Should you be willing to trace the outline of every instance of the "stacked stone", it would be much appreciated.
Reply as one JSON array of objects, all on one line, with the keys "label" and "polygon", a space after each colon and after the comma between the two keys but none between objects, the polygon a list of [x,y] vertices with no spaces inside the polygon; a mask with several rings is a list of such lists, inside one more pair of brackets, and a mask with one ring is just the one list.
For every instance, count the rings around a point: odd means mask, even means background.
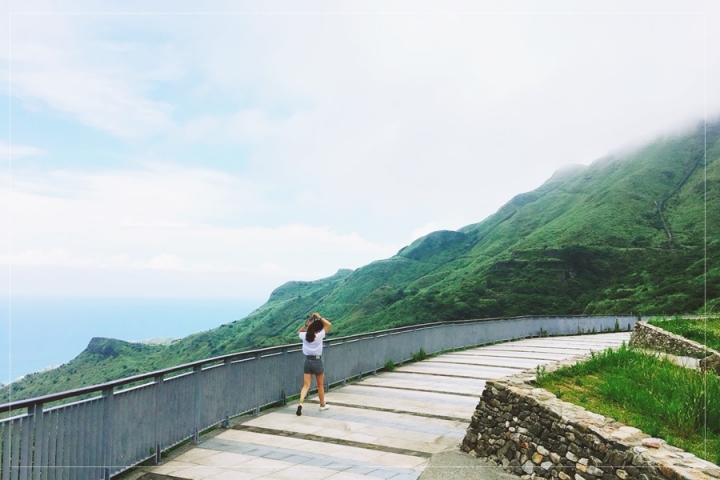
[{"label": "stacked stone", "polygon": [[700,361],[700,367],[704,370],[712,371],[716,374],[720,376],[720,353],[715,352]]},{"label": "stacked stone", "polygon": [[684,356],[702,359],[700,363],[701,367],[715,372],[716,374],[720,375],[720,352],[714,350],[694,341],[664,330],[661,328],[651,325],[646,322],[638,321],[635,326],[629,344],[641,348],[645,348],[680,356]]},{"label": "stacked stone", "polygon": [[711,352],[706,347],[699,343],[685,338],[667,331],[661,328],[651,325],[646,322],[638,321],[632,333],[629,345],[641,348],[645,348],[680,356],[684,356],[696,358],[703,358]]},{"label": "stacked stone", "polygon": [[639,430],[584,410],[580,407],[559,400],[547,391],[533,387],[528,381],[528,375],[518,378],[502,379],[487,383],[461,446],[462,450],[472,455],[492,460],[510,472],[528,479],[539,478],[570,480],[604,480],[697,479],[720,478],[720,468],[674,447],[669,446],[662,440],[650,438]]}]

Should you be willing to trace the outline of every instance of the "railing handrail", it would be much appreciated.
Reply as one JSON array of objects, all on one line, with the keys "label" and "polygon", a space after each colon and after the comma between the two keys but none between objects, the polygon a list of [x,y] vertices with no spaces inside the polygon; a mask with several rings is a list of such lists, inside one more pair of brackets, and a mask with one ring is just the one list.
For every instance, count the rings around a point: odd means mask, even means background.
[{"label": "railing handrail", "polygon": [[[166,375],[185,370],[194,369],[205,365],[266,355],[273,353],[280,353],[287,349],[299,347],[300,343],[296,343],[243,351],[195,361],[154,371],[123,378],[103,383],[16,401],[0,404],[0,413],[7,412],[49,403],[95,392],[102,392],[116,387],[159,377],[164,378]],[[435,327],[440,325],[473,323],[502,320],[510,320],[528,318],[593,318],[606,316],[621,317],[635,316],[626,314],[616,314],[596,315],[528,315],[512,317],[497,317],[477,319],[453,320],[411,325],[357,334],[334,338],[326,337],[325,344],[326,346],[364,338],[372,338],[377,336]],[[12,383],[7,387],[11,388]]]}]

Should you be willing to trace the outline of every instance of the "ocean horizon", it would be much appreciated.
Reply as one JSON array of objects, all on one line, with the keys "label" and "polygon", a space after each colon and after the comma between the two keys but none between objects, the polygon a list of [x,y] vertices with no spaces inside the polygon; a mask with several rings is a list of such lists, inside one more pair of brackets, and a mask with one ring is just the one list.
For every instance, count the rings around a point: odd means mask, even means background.
[{"label": "ocean horizon", "polygon": [[26,297],[4,298],[0,302],[0,383],[6,384],[17,380],[23,376],[67,363],[81,353],[93,337],[113,338],[134,342],[162,338],[179,338],[216,327],[246,317],[249,313],[263,304],[264,300],[228,299],[131,298]]}]

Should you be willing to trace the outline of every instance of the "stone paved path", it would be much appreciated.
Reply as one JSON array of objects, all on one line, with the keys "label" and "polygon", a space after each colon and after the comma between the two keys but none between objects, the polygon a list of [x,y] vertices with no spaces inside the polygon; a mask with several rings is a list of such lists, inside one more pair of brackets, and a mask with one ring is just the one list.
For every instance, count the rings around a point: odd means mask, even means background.
[{"label": "stone paved path", "polygon": [[[500,478],[504,473],[500,469],[482,464],[476,458],[468,462],[455,453],[463,437],[486,380],[513,374],[540,365],[629,342],[629,332],[592,335],[528,339],[444,354],[424,361],[399,367],[394,371],[367,378],[357,383],[333,389],[326,394],[330,410],[319,412],[316,395],[306,401],[301,418],[295,415],[296,403],[268,411],[257,417],[243,418],[234,426],[167,460],[161,465],[147,468],[141,479],[241,480],[245,479],[332,480],[373,479],[413,480],[420,478]],[[447,459],[456,456],[458,465],[447,465]],[[445,459],[433,463],[432,458]]]}]

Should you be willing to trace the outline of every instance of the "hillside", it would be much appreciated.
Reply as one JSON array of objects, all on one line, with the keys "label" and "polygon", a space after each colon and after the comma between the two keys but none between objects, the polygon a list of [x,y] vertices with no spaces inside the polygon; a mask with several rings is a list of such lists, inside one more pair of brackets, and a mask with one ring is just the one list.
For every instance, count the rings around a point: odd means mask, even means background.
[{"label": "hillside", "polygon": [[[133,346],[120,341],[94,339],[76,359],[50,372],[36,373],[12,385],[14,400],[102,381],[189,361],[250,348],[294,342],[299,320],[313,310],[334,321],[333,335],[343,335],[410,324],[456,319],[545,314],[589,314],[606,313],[669,314],[695,312],[703,308],[707,257],[707,294],[710,306],[720,303],[720,120],[707,126],[707,163],[705,167],[705,131],[702,126],[683,135],[667,136],[634,151],[606,156],[587,166],[576,165],[560,170],[536,190],[518,195],[485,220],[455,231],[435,231],[400,250],[396,255],[354,270],[341,270],[331,277],[311,282],[290,282],[277,288],[266,303],[244,319],[164,345]],[[1,401],[7,400],[8,388],[3,388]]]}]

